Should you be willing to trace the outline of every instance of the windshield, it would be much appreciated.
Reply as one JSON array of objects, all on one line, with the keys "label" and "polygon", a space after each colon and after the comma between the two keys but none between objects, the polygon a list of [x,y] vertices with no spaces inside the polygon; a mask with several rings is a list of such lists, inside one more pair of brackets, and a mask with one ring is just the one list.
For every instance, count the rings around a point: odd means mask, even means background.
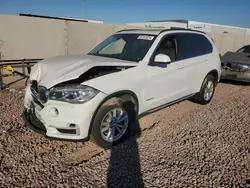
[{"label": "windshield", "polygon": [[244,53],[250,53],[250,46],[246,46],[241,48],[237,51],[235,52]]},{"label": "windshield", "polygon": [[93,55],[100,56],[125,60],[138,62],[143,59],[146,54],[151,46],[156,37],[155,35],[151,35],[131,34],[115,34],[109,37],[101,43],[88,53],[89,55]]}]

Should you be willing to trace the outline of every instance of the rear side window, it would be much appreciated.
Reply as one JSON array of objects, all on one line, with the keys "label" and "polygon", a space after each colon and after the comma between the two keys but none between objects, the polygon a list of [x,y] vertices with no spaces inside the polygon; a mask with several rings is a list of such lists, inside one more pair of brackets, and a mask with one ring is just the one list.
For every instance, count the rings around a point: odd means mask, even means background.
[{"label": "rear side window", "polygon": [[179,60],[182,60],[195,57],[212,53],[213,49],[212,45],[208,39],[203,35],[194,33],[187,33],[183,34],[178,34],[177,40],[178,42],[178,56]]}]

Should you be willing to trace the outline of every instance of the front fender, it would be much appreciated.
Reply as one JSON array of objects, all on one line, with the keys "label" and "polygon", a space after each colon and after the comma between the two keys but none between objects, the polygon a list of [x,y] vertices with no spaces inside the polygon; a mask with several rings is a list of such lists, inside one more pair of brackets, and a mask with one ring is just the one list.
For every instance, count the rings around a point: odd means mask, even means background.
[{"label": "front fender", "polygon": [[[142,68],[139,68],[139,66],[137,67],[132,68],[106,75],[95,78],[82,83],[82,85],[87,85],[94,88],[99,90],[108,95],[112,95],[117,93],[124,92],[128,91],[133,93],[136,95],[139,104],[143,104],[143,101],[141,101],[141,91],[144,85],[143,81],[145,76],[145,74],[143,74]],[[138,113],[139,112],[140,114],[142,106],[143,105],[139,105]]]}]

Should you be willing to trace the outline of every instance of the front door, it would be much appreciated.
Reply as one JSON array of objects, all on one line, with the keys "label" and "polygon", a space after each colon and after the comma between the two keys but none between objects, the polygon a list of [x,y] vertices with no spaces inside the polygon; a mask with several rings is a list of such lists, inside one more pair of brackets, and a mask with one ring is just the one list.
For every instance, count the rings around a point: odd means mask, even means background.
[{"label": "front door", "polygon": [[178,61],[178,56],[176,48],[177,48],[177,42],[175,36],[171,35],[171,36],[167,35],[162,39],[153,56],[153,60],[156,54],[164,54],[169,56],[171,60],[171,63],[163,67],[161,66],[147,66],[146,69],[145,85],[143,91],[142,90],[143,99],[146,105],[145,110],[150,110],[179,99],[188,95],[188,88],[186,78],[187,73],[183,61]]}]

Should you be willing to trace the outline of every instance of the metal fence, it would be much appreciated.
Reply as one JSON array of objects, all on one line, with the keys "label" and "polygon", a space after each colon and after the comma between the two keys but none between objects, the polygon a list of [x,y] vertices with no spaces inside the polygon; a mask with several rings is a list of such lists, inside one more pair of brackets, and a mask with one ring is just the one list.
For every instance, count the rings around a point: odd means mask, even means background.
[{"label": "metal fence", "polygon": [[[5,60],[1,60],[0,58],[0,87],[4,85],[3,80],[4,77],[7,77],[11,75],[18,75],[22,77],[22,79],[26,79],[25,85],[27,84],[27,80],[28,80],[31,69],[32,66],[42,59],[19,59]],[[9,64],[15,71],[9,74],[5,74],[4,71],[4,67],[8,66]],[[16,81],[12,83],[7,84],[10,85],[16,82]]]}]

